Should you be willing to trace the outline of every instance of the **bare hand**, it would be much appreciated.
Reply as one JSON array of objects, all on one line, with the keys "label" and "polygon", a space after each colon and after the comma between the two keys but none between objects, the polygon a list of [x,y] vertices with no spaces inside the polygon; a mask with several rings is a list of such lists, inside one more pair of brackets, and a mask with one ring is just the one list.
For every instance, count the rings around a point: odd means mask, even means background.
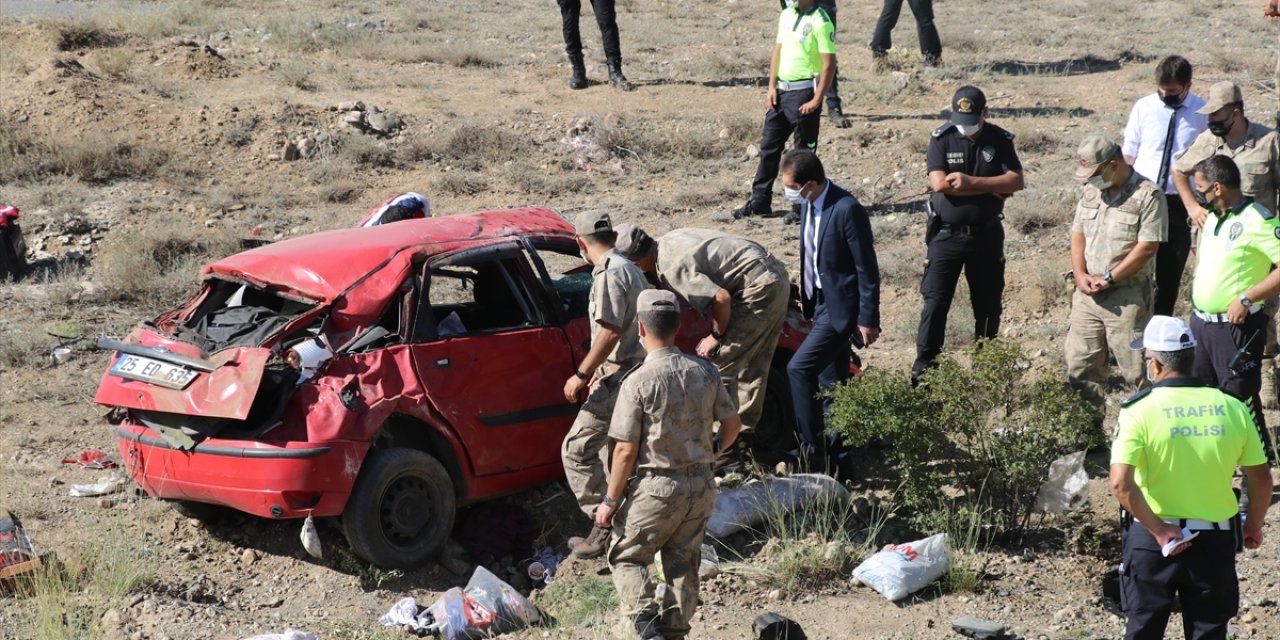
[{"label": "bare hand", "polygon": [[1075,284],[1078,291],[1086,295],[1093,295],[1092,278],[1089,274],[1074,273],[1074,278]]},{"label": "bare hand", "polygon": [[1097,293],[1107,289],[1111,286],[1112,283],[1106,281],[1105,277],[1098,275],[1092,275],[1088,277],[1091,279],[1091,286],[1093,293]]},{"label": "bare hand", "polygon": [[612,528],[612,519],[616,509],[614,506],[602,504],[597,507],[595,514],[595,524],[601,528]]},{"label": "bare hand", "polygon": [[771,111],[776,109],[778,102],[778,97],[776,87],[769,89],[766,96],[766,110]]},{"label": "bare hand", "polygon": [[864,348],[870,346],[878,339],[881,329],[862,326],[858,326],[858,330],[860,334]]},{"label": "bare hand", "polygon": [[1260,518],[1256,523],[1252,520],[1247,520],[1244,527],[1244,539],[1243,546],[1247,549],[1256,549],[1260,547],[1263,541],[1262,522]]},{"label": "bare hand", "polygon": [[[1162,548],[1171,541],[1182,539],[1182,529],[1172,524],[1162,523],[1160,527],[1152,533],[1158,544]],[[1188,542],[1179,545],[1168,555],[1172,556],[1181,553],[1191,546],[1192,542]]]},{"label": "bare hand", "polygon": [[720,347],[721,341],[712,335],[707,335],[696,345],[696,354],[701,357],[710,359],[715,351]]},{"label": "bare hand", "polygon": [[803,104],[799,108],[800,115],[809,115],[816,112],[820,109],[822,96],[815,96],[813,99]]},{"label": "bare hand", "polygon": [[962,191],[969,190],[973,184],[970,176],[960,172],[953,172],[945,176],[945,180],[951,189],[957,191]]},{"label": "bare hand", "polygon": [[1276,0],[1270,0],[1263,8],[1263,13],[1264,17],[1273,18],[1280,17],[1280,10],[1277,9],[1277,4]]},{"label": "bare hand", "polygon": [[568,378],[564,386],[564,395],[567,401],[573,403],[578,401],[579,395],[586,385],[586,381],[575,375]]},{"label": "bare hand", "polygon": [[1208,212],[1203,206],[1196,205],[1192,208],[1188,208],[1188,217],[1194,224],[1197,229],[1202,228],[1207,218]]},{"label": "bare hand", "polygon": [[1239,325],[1243,324],[1249,313],[1249,309],[1245,307],[1238,298],[1232,300],[1226,313],[1228,322],[1235,325]]}]

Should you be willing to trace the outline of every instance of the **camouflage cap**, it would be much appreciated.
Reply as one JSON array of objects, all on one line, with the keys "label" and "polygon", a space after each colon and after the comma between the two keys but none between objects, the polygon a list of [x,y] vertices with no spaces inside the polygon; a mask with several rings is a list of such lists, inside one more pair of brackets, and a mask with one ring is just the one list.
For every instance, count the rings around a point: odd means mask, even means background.
[{"label": "camouflage cap", "polygon": [[614,249],[630,260],[637,260],[648,256],[653,246],[654,241],[644,230],[630,223],[624,223],[617,226],[615,230],[618,236]]},{"label": "camouflage cap", "polygon": [[598,233],[602,233],[613,231],[610,215],[605,210],[589,210],[578,214],[575,218],[575,233],[579,236],[586,236]]},{"label": "camouflage cap", "polygon": [[662,312],[679,313],[679,303],[675,294],[669,290],[661,289],[646,289],[639,294],[637,300],[637,312]]},{"label": "camouflage cap", "polygon": [[1206,104],[1196,112],[1202,114],[1211,114],[1230,104],[1243,102],[1242,93],[1238,85],[1229,81],[1223,81],[1214,84],[1210,87]]},{"label": "camouflage cap", "polygon": [[1077,167],[1074,173],[1075,178],[1082,181],[1087,180],[1096,173],[1099,167],[1107,162],[1120,156],[1120,147],[1113,141],[1102,134],[1097,133],[1087,136],[1077,149]]}]

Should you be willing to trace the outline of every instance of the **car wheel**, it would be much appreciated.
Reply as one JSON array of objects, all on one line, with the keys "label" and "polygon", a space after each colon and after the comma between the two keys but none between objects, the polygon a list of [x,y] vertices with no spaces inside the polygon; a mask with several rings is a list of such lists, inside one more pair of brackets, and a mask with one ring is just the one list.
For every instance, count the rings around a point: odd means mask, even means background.
[{"label": "car wheel", "polygon": [[769,371],[761,418],[755,429],[755,435],[753,443],[753,454],[758,461],[767,464],[773,464],[786,457],[785,454],[797,449],[796,423],[794,407],[788,377],[784,370],[772,366]]},{"label": "car wheel", "polygon": [[448,473],[438,460],[423,451],[399,448],[372,451],[362,467],[343,515],[343,528],[352,550],[367,561],[384,568],[403,569],[419,566],[431,558],[446,540],[453,527],[456,505],[454,488]]},{"label": "car wheel", "polygon": [[211,524],[223,522],[235,516],[239,513],[234,509],[220,505],[184,500],[165,500],[173,510],[184,517],[194,519]]}]

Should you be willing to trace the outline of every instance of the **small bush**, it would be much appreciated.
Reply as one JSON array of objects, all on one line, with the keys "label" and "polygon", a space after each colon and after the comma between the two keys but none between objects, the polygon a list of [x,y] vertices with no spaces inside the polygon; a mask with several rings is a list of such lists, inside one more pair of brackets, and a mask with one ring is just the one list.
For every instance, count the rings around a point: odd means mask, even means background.
[{"label": "small bush", "polygon": [[435,183],[436,191],[451,195],[478,195],[488,189],[488,183],[482,176],[467,172],[452,172],[442,174],[436,178]]},{"label": "small bush", "polygon": [[272,21],[267,24],[265,39],[271,45],[284,51],[312,53],[328,50],[334,51],[343,50],[371,36],[371,31],[359,25],[351,26],[343,22],[323,24],[302,20],[293,21]]},{"label": "small bush", "polygon": [[603,626],[607,620],[613,617],[618,610],[616,591],[611,581],[606,578],[588,576],[578,580],[557,580],[547,587],[537,600],[538,606],[552,617],[558,627],[569,629],[581,629],[587,624]]},{"label": "small bush", "polygon": [[313,70],[309,64],[296,60],[287,60],[276,67],[274,71],[284,85],[306,91],[312,91],[315,87],[312,81]]},{"label": "small bush", "polygon": [[246,146],[252,143],[257,129],[261,121],[259,117],[255,115],[248,118],[238,120],[231,122],[224,126],[222,133],[225,140],[233,146],[240,147]]},{"label": "small bush", "polygon": [[348,159],[353,166],[378,167],[388,167],[394,165],[396,153],[384,143],[370,136],[362,135],[352,135],[340,139],[338,151],[339,156]]},{"label": "small bush", "polygon": [[1059,380],[1026,379],[1027,360],[1018,345],[1002,339],[978,342],[958,357],[944,357],[918,387],[912,387],[906,373],[873,370],[833,390],[830,423],[850,445],[863,446],[875,440],[893,443],[886,453],[901,484],[893,499],[910,510],[913,523],[927,531],[945,530],[958,513],[980,513],[985,523],[1004,536],[1018,537],[1029,528],[1036,493],[1047,476],[1049,463],[1062,455],[1101,444],[1105,440],[1091,406]]},{"label": "small bush", "polygon": [[[497,164],[520,158],[532,151],[533,146],[528,137],[501,126],[487,126],[475,124],[462,124],[441,139],[436,141],[430,153],[449,161],[457,167],[472,171],[480,169],[489,164]],[[416,145],[416,153],[421,154],[427,152],[426,145],[432,144],[421,139]]]},{"label": "small bush", "polygon": [[115,46],[121,42],[121,38],[108,32],[92,22],[78,21],[62,23],[57,26],[57,50],[62,51],[71,51],[109,47]]},{"label": "small bush", "polygon": [[93,63],[99,73],[105,76],[117,79],[122,79],[126,78],[136,55],[135,50],[124,48],[96,50],[92,55]]},{"label": "small bush", "polygon": [[197,227],[183,218],[167,222],[151,223],[130,231],[113,233],[95,262],[96,278],[101,284],[100,295],[104,300],[136,302],[154,310],[170,308],[193,292],[204,264],[237,252],[237,240],[224,232]]},{"label": "small bush", "polygon": [[639,119],[610,118],[593,123],[585,135],[612,156],[627,160],[637,160],[648,163],[685,160],[705,160],[735,156],[738,151],[738,143],[729,139],[721,139],[717,131],[703,125],[685,126]]},{"label": "small bush", "polygon": [[43,135],[27,124],[4,119],[0,121],[0,182],[42,179],[50,175],[72,176],[84,182],[107,182],[120,178],[144,178],[153,176],[171,160],[171,153],[157,142],[142,140],[132,140],[123,132],[107,132],[99,130],[79,131],[76,136]]}]

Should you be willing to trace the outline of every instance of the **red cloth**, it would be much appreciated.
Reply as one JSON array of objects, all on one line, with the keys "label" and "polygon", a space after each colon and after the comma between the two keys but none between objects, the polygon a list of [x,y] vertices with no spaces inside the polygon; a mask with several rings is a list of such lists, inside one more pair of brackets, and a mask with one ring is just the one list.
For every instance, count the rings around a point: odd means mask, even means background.
[{"label": "red cloth", "polygon": [[86,468],[97,469],[108,469],[118,467],[117,463],[104,452],[97,450],[90,450],[81,453],[77,458],[68,457],[63,459],[61,463],[68,464],[78,464]]}]

